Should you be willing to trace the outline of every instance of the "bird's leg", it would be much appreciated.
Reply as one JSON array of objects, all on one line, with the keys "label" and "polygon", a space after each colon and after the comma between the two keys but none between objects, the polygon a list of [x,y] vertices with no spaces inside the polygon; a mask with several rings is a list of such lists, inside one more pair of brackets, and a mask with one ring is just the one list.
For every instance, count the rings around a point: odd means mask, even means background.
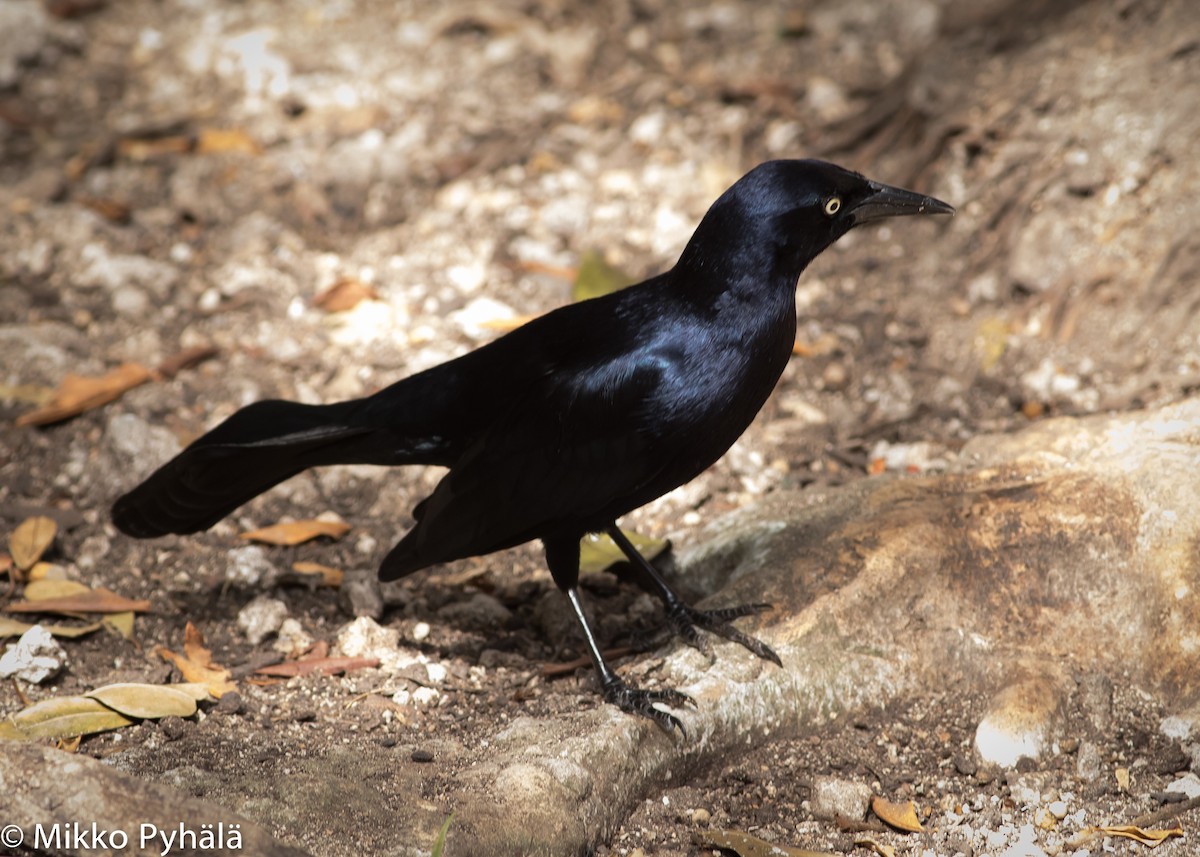
[{"label": "bird's leg", "polygon": [[768,646],[759,640],[736,629],[730,624],[732,620],[772,609],[770,604],[760,603],[713,610],[699,610],[688,605],[670,586],[654,567],[636,548],[614,523],[606,532],[624,554],[647,578],[666,609],[667,618],[676,632],[685,642],[702,651],[706,650],[703,640],[696,628],[701,628],[746,648],[758,656],[782,666],[779,656]]},{"label": "bird's leg", "polygon": [[686,738],[686,730],[678,718],[655,707],[655,702],[677,707],[691,702],[689,697],[673,689],[645,690],[629,686],[616,674],[604,658],[582,605],[577,586],[579,569],[579,537],[569,538],[543,539],[547,564],[556,583],[565,593],[581,629],[589,655],[595,667],[604,699],[624,711],[648,717],[669,733],[677,728]]},{"label": "bird's leg", "polygon": [[677,728],[686,739],[686,730],[680,720],[671,714],[655,707],[653,703],[662,703],[675,707],[690,703],[691,699],[684,694],[673,689],[647,690],[629,686],[615,673],[605,660],[595,639],[583,608],[577,588],[573,587],[564,591],[581,627],[589,654],[595,666],[605,700],[625,711],[649,717],[669,733]]}]

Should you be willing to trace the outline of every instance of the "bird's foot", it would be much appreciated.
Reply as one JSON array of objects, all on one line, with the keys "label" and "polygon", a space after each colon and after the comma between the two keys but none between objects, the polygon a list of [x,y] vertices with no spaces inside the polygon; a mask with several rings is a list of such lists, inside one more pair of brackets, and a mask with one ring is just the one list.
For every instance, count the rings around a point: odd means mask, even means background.
[{"label": "bird's foot", "polygon": [[631,687],[618,678],[614,676],[603,685],[603,695],[605,700],[626,712],[650,718],[668,733],[673,733],[676,728],[686,740],[687,734],[683,723],[674,715],[655,707],[654,703],[660,703],[677,708],[687,705],[694,705],[694,701],[686,695],[673,689],[647,690]]},{"label": "bird's foot", "polygon": [[700,610],[679,602],[668,609],[667,614],[672,627],[685,642],[703,652],[708,652],[706,643],[697,629],[702,629],[742,646],[761,658],[782,666],[781,660],[774,650],[759,640],[736,629],[731,623],[735,619],[764,612],[771,609],[771,604],[759,603],[712,610]]}]

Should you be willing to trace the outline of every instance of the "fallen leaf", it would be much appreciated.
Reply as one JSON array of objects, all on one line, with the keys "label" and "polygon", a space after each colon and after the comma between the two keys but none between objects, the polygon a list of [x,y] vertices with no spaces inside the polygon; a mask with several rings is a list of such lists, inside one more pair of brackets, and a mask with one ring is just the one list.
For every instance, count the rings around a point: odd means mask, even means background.
[{"label": "fallen leaf", "polygon": [[340,588],[344,577],[344,571],[314,562],[299,561],[292,564],[292,571],[305,576],[320,576],[321,579],[319,585],[330,588]]},{"label": "fallen leaf", "polygon": [[16,421],[17,426],[45,425],[61,421],[111,402],[126,392],[152,379],[152,372],[139,364],[129,362],[122,365],[99,377],[68,374],[56,389],[52,398],[44,405],[18,417]]},{"label": "fallen leaf", "polygon": [[330,313],[348,311],[364,300],[380,300],[380,295],[374,287],[355,278],[349,277],[343,277],[316,295],[312,300],[313,305]]},{"label": "fallen leaf", "polygon": [[380,662],[378,658],[355,657],[322,657],[304,659],[263,666],[255,670],[255,674],[274,677],[292,677],[304,675],[319,671],[326,675],[332,675],[346,672],[350,670],[374,667],[378,666]]},{"label": "fallen leaf", "polygon": [[1168,838],[1184,837],[1184,832],[1181,826],[1165,830],[1148,830],[1132,825],[1122,826],[1103,826],[1092,829],[1103,835],[1132,839],[1150,848],[1156,847]]},{"label": "fallen leaf", "polygon": [[136,615],[133,611],[124,611],[106,615],[102,621],[103,625],[110,628],[125,640],[133,640]]},{"label": "fallen leaf", "polygon": [[29,601],[40,601],[56,598],[73,596],[92,591],[89,587],[81,582],[57,578],[51,578],[43,576],[26,584],[24,591],[24,598]]},{"label": "fallen leaf", "polygon": [[599,251],[589,250],[583,253],[572,287],[572,299],[577,302],[605,295],[622,289],[632,284],[635,280],[624,272],[608,263]]},{"label": "fallen leaf", "polygon": [[750,834],[736,830],[715,829],[696,831],[696,837],[708,845],[734,852],[739,857],[839,857],[829,853],[773,844]]},{"label": "fallen leaf", "polygon": [[13,531],[9,538],[9,548],[14,562],[20,571],[28,571],[37,563],[52,543],[57,532],[57,525],[54,519],[44,516],[35,516],[26,519]]},{"label": "fallen leaf", "polygon": [[[30,599],[28,586],[26,586],[26,600],[7,605],[4,609],[10,612],[25,613],[43,613],[76,614],[99,613],[106,614],[130,611],[139,612],[148,612],[153,608],[148,600],[132,600],[105,589],[87,589],[77,594],[54,597]],[[69,581],[38,580],[37,584],[60,583],[72,583]]]},{"label": "fallen leaf", "polygon": [[893,828],[906,832],[922,832],[923,828],[917,816],[915,805],[912,801],[902,804],[892,802],[876,795],[871,802],[871,809],[880,819]]},{"label": "fallen leaf", "polygon": [[495,330],[501,332],[507,332],[516,329],[538,317],[535,315],[517,315],[510,317],[491,319],[480,322],[479,326],[491,330]]},{"label": "fallen leaf", "polygon": [[123,158],[135,161],[146,161],[160,156],[184,154],[193,150],[196,142],[190,137],[176,134],[152,137],[130,137],[119,140],[116,145],[116,154]]},{"label": "fallen leaf", "polygon": [[114,223],[124,225],[130,223],[132,211],[128,204],[112,198],[86,195],[79,195],[78,201],[99,214],[106,219]]},{"label": "fallen leaf", "polygon": [[864,847],[871,850],[882,857],[896,857],[895,847],[889,845],[880,843],[873,839],[869,838],[858,839],[854,841],[855,846]]},{"label": "fallen leaf", "polygon": [[351,527],[344,522],[312,519],[281,523],[241,534],[239,538],[275,545],[288,546],[300,544],[322,536],[337,540],[350,531]]},{"label": "fallen leaf", "polygon": [[[596,573],[604,571],[618,563],[627,561],[627,557],[607,534],[589,534],[581,541],[580,560],[580,573]],[[669,540],[652,538],[622,529],[623,533],[644,557],[651,561],[665,551],[669,546]]]},{"label": "fallen leaf", "polygon": [[215,664],[212,660],[211,652],[205,647],[202,633],[189,621],[185,630],[184,653],[181,655],[162,647],[157,648],[158,656],[173,663],[187,682],[199,683],[205,686],[213,697],[219,698],[225,694],[236,689],[236,684],[230,680],[230,674],[228,670]]},{"label": "fallen leaf", "polygon": [[179,351],[162,361],[156,368],[156,372],[164,378],[169,379],[175,377],[180,371],[197,365],[219,354],[219,349],[213,345],[199,345]]},{"label": "fallen leaf", "polygon": [[196,143],[195,150],[197,154],[206,154],[236,152],[254,155],[261,155],[263,151],[262,146],[245,132],[239,129],[204,129],[200,133]]},{"label": "fallen leaf", "polygon": [[[37,623],[53,636],[66,638],[68,639],[81,637],[99,630],[103,626],[101,622],[95,622],[81,626],[70,626],[53,624]],[[0,639],[8,637],[19,637],[34,626],[6,617],[0,616]]]},{"label": "fallen leaf", "polygon": [[6,399],[34,405],[41,405],[50,400],[54,393],[53,389],[39,385],[27,384],[14,385],[0,384],[0,399]]},{"label": "fallen leaf", "polygon": [[79,696],[49,698],[24,709],[0,724],[0,738],[8,738],[16,740],[29,740],[63,738],[111,730],[130,725],[135,721],[111,709],[95,699]]},{"label": "fallen leaf", "polygon": [[189,717],[196,713],[197,701],[193,695],[170,686],[139,683],[116,683],[93,690],[83,696],[99,701],[109,708],[127,717],[139,719],[154,719],[170,716]]}]

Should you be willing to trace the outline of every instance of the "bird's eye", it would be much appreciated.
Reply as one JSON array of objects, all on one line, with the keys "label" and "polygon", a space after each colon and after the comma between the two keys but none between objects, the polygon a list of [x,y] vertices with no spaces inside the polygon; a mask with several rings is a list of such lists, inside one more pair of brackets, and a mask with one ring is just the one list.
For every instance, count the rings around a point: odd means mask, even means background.
[{"label": "bird's eye", "polygon": [[824,207],[824,212],[829,216],[835,215],[840,209],[842,204],[840,198],[836,196],[832,196],[826,201]]}]

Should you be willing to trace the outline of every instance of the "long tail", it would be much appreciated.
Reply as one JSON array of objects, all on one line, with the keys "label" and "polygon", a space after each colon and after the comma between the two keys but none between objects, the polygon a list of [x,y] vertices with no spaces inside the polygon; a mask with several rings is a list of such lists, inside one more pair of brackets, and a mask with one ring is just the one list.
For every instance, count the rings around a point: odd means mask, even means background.
[{"label": "long tail", "polygon": [[111,512],[114,524],[124,533],[139,538],[152,538],[170,533],[187,534],[205,530],[250,499],[309,467],[340,463],[399,463],[408,456],[396,448],[394,433],[353,420],[361,400],[324,405],[311,405],[274,400],[259,402],[242,409],[166,463],[142,483],[116,501]]}]

